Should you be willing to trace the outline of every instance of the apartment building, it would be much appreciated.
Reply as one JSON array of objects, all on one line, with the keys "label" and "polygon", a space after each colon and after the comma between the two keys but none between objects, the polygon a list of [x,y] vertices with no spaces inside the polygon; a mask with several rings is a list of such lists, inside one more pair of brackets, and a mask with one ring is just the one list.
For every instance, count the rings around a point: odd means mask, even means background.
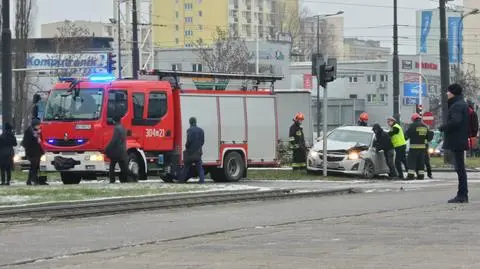
[{"label": "apartment building", "polygon": [[[276,30],[279,23],[278,19],[275,15],[279,7],[284,7],[291,11],[292,10],[298,11],[298,2],[289,0],[171,0],[166,1],[158,1],[154,2],[153,10],[155,15],[153,19],[155,46],[165,48],[193,47],[195,43],[201,40],[206,44],[212,44],[217,28],[232,31],[248,41],[255,40],[258,32],[259,39],[274,39],[276,36]],[[289,4],[283,5],[283,1]]]},{"label": "apartment building", "polygon": [[[464,56],[463,58],[464,64],[466,63],[475,67],[477,77],[480,76],[480,14],[479,14],[466,17],[463,22],[464,27],[463,52]],[[467,13],[475,8],[480,9],[480,0],[463,0],[463,4]]]},{"label": "apartment building", "polygon": [[343,60],[366,60],[385,59],[391,55],[391,49],[387,47],[382,47],[380,41],[368,40],[361,40],[357,38],[344,38],[344,49]]}]

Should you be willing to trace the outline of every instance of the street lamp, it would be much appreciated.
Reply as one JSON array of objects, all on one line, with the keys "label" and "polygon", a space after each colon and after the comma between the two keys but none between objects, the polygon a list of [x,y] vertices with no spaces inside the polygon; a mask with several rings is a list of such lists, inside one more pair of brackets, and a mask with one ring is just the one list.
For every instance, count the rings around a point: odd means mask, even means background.
[{"label": "street lamp", "polygon": [[[464,19],[465,18],[471,15],[476,15],[480,14],[480,10],[477,8],[476,8],[467,13],[463,14],[462,15],[460,20],[457,26],[457,72],[456,76],[457,82],[460,81],[460,77],[461,53],[460,54],[461,48],[460,41],[460,32],[462,23]],[[463,40],[463,36],[462,34],[462,38]]]},{"label": "street lamp", "polygon": [[[317,18],[317,30],[316,34],[317,40],[317,54],[320,54],[320,20],[324,18],[339,15],[344,14],[344,11],[338,11],[337,13],[314,15],[313,18]],[[318,77],[319,73],[317,69],[317,107],[316,105],[317,114],[316,112],[317,118],[317,127],[316,129],[317,133],[317,137],[319,137],[320,133],[320,85]],[[327,122],[326,113],[324,112],[324,124],[325,126]],[[326,93],[325,91],[324,98],[324,106],[326,107]],[[324,132],[324,137],[326,133],[327,132]],[[325,107],[324,111],[326,110],[326,108]]]}]

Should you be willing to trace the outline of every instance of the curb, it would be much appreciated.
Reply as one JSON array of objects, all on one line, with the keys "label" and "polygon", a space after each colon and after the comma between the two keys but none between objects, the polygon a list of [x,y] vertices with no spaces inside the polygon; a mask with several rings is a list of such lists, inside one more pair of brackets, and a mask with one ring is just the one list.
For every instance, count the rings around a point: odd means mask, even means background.
[{"label": "curb", "polygon": [[[248,168],[249,170],[258,171],[288,171],[292,169],[288,167],[269,168],[255,168],[251,167],[253,168]],[[432,168],[432,172],[455,172],[454,168]],[[466,172],[472,173],[480,172],[480,168],[468,168],[467,167]]]},{"label": "curb", "polygon": [[56,203],[33,205],[4,207],[0,209],[0,222],[23,222],[35,219],[56,218],[63,218],[87,216],[95,216],[109,214],[115,214],[169,208],[194,206],[218,203],[227,203],[247,201],[313,197],[323,196],[362,193],[360,189],[347,188],[335,189],[316,191],[300,191],[293,189],[259,190],[249,191],[224,191],[207,193],[182,195],[161,195],[146,197],[137,197],[96,200],[83,201],[68,203]]}]

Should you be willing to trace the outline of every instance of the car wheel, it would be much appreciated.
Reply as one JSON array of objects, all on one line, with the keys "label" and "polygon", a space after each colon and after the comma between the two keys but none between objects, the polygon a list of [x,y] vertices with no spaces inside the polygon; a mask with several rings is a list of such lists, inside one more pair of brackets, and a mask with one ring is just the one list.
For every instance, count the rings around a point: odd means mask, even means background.
[{"label": "car wheel", "polygon": [[65,184],[63,185],[68,185],[79,184],[82,178],[81,177],[79,174],[71,172],[61,172],[60,174],[62,182]]},{"label": "car wheel", "polygon": [[375,177],[375,168],[373,162],[370,160],[365,160],[364,167],[362,174],[364,178],[369,179],[371,179]]}]

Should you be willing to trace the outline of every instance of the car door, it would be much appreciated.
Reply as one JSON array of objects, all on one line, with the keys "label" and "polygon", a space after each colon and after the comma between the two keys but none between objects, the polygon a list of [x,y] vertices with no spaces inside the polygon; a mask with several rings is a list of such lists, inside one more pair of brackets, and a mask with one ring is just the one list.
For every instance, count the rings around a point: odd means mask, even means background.
[{"label": "car door", "polygon": [[388,173],[389,172],[388,167],[386,163],[386,161],[384,157],[384,151],[382,150],[377,152],[376,148],[372,146],[375,144],[375,140],[376,140],[375,136],[373,133],[372,144],[370,147],[369,152],[374,163],[375,171],[376,174]]}]

